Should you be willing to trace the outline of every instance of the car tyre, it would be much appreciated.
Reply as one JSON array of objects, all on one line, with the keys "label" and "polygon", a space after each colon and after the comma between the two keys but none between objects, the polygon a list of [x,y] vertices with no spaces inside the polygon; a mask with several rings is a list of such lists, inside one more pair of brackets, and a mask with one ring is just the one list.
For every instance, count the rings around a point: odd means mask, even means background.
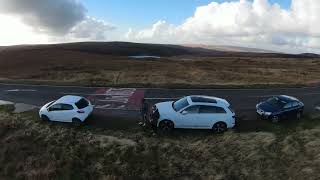
[{"label": "car tyre", "polygon": [[302,114],[302,113],[303,112],[299,111],[296,116],[297,121],[298,120],[301,120]]},{"label": "car tyre", "polygon": [[72,124],[77,127],[80,127],[82,124],[81,120],[77,118],[73,118],[72,120]]},{"label": "car tyre", "polygon": [[173,122],[168,120],[163,120],[165,121],[161,121],[159,124],[159,128],[158,128],[161,134],[167,134],[173,131],[174,127],[174,126]]},{"label": "car tyre", "polygon": [[48,117],[45,115],[41,115],[41,119],[45,122],[49,122],[50,121],[49,117]]},{"label": "car tyre", "polygon": [[278,123],[280,120],[281,119],[277,116],[273,116],[271,119],[271,122],[274,123]]},{"label": "car tyre", "polygon": [[213,132],[218,134],[225,133],[223,132],[227,131],[227,124],[223,122],[218,122],[214,124],[212,128]]}]

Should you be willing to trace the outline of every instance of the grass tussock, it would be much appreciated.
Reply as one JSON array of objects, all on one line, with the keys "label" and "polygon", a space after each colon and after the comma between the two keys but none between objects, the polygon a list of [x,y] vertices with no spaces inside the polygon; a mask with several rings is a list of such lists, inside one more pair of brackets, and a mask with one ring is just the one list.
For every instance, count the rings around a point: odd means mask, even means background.
[{"label": "grass tussock", "polygon": [[178,131],[167,137],[155,137],[148,131],[144,131],[138,127],[125,131],[106,130],[84,127],[78,128],[63,124],[45,123],[37,119],[34,113],[12,114],[2,109],[0,113],[0,179],[116,179],[120,178],[167,179],[196,179],[200,178],[209,179],[319,179],[320,161],[320,119],[307,119],[303,122],[290,127],[290,130],[273,128],[256,132],[249,132],[238,133],[230,131],[223,135],[213,135],[209,133],[196,131],[188,133]]}]

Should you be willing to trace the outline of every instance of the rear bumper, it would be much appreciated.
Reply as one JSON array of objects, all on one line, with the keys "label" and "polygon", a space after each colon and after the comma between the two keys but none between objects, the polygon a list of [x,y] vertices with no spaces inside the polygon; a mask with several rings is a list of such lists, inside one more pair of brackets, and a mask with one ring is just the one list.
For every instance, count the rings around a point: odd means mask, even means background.
[{"label": "rear bumper", "polygon": [[239,125],[239,118],[235,116],[234,121],[233,127],[230,128],[232,129],[237,129]]},{"label": "rear bumper", "polygon": [[92,117],[93,112],[93,108],[89,113],[78,118],[83,122],[85,122],[91,115]]}]

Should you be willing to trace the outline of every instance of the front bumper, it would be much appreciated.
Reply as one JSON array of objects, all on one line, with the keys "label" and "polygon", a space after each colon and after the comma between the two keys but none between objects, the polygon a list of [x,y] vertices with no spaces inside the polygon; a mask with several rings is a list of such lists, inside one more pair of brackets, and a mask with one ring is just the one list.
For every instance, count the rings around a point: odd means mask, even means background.
[{"label": "front bumper", "polygon": [[270,116],[269,115],[265,115],[257,113],[256,114],[258,119],[265,120],[269,120],[270,118]]},{"label": "front bumper", "polygon": [[271,118],[272,117],[272,113],[268,112],[265,112],[265,111],[261,109],[257,106],[256,111],[257,117],[260,119],[267,120]]},{"label": "front bumper", "polygon": [[144,101],[141,109],[141,113],[143,121],[144,124],[148,126],[152,126],[150,127],[155,128],[157,127],[158,119],[156,118],[154,108],[149,104],[145,102]]}]

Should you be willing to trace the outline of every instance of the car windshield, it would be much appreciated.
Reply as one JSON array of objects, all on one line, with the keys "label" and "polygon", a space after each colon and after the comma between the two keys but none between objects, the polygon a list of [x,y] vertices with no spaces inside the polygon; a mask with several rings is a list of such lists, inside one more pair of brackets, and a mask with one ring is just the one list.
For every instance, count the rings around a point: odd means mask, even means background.
[{"label": "car windshield", "polygon": [[46,108],[50,107],[54,102],[55,104],[55,101],[53,101],[49,103],[46,107]]},{"label": "car windshield", "polygon": [[186,97],[184,98],[183,98],[179,100],[174,102],[173,105],[173,109],[178,112],[179,111],[184,108],[188,106],[189,104]]},{"label": "car windshield", "polygon": [[282,108],[288,103],[284,101],[279,99],[280,98],[274,97],[269,99],[268,98],[267,103],[271,104],[271,105],[276,107],[278,108]]}]

